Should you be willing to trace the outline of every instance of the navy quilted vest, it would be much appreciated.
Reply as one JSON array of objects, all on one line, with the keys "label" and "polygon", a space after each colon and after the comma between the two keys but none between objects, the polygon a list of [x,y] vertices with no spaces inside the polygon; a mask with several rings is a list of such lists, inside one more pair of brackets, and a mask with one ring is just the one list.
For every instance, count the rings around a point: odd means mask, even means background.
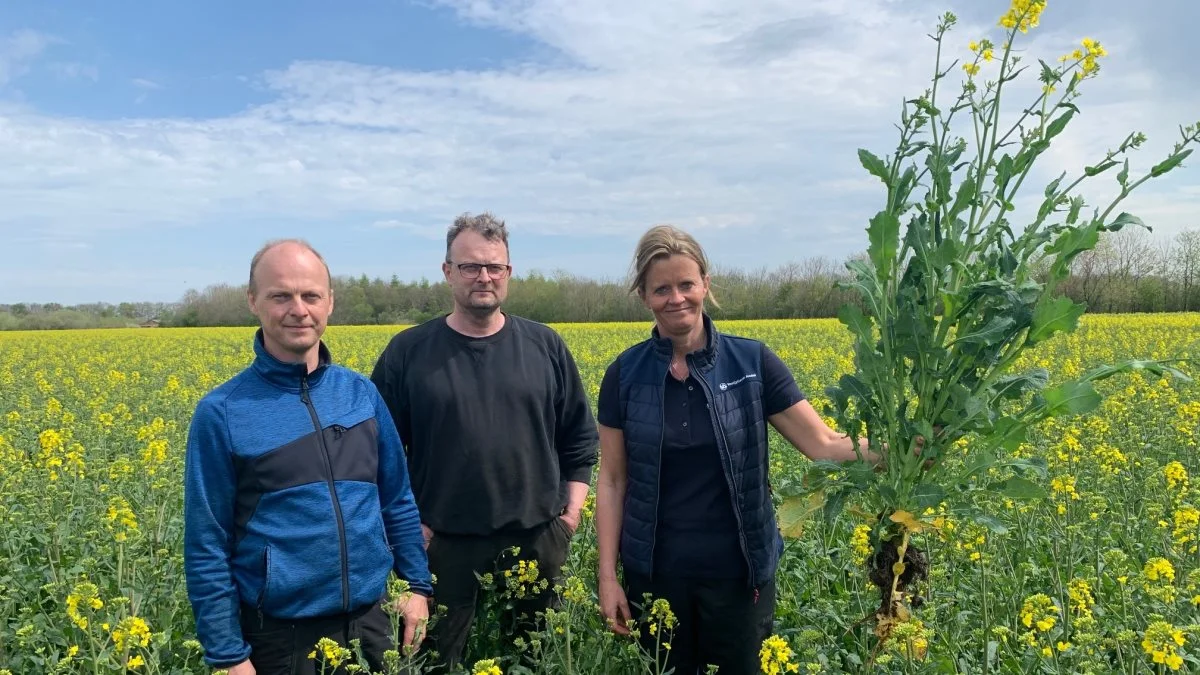
[{"label": "navy quilted vest", "polygon": [[[749,584],[755,588],[773,577],[784,545],[778,529],[768,482],[767,422],[764,415],[762,371],[762,344],[755,340],[719,334],[707,314],[704,318],[708,338],[707,347],[687,356],[689,370],[700,380],[709,405],[724,470],[735,508],[741,544],[750,572]],[[672,350],[670,339],[660,338],[656,329],[651,338],[621,353],[619,397],[624,413],[624,433],[628,474],[620,546],[622,564],[630,571],[649,577],[652,573],[660,487],[659,478],[664,421],[663,396]]]}]

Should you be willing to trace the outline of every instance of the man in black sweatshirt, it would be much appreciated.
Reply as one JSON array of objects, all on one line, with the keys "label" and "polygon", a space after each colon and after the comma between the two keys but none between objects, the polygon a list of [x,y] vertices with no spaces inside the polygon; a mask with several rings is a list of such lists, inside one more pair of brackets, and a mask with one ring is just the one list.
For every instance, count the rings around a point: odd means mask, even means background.
[{"label": "man in black sweatshirt", "polygon": [[448,613],[437,619],[429,637],[446,667],[458,666],[475,616],[479,587],[475,574],[494,573],[509,547],[520,547],[519,559],[537,560],[539,575],[550,580],[550,588],[521,603],[522,620],[508,630],[528,628],[534,612],[548,608],[588,491],[598,443],[597,429],[575,362],[561,337],[545,325],[501,312],[511,274],[506,224],[487,214],[460,216],[449,229],[443,272],[455,298],[452,312],[396,334],[379,358],[371,378],[387,403],[407,452],[412,489],[421,515],[437,604],[446,606]]}]

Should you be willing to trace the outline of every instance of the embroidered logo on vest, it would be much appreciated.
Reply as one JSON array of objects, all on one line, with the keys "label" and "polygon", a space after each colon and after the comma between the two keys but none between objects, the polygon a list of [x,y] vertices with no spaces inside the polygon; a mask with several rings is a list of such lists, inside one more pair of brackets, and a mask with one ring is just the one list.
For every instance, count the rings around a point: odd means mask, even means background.
[{"label": "embroidered logo on vest", "polygon": [[719,384],[719,389],[722,391],[726,391],[728,387],[740,384],[747,379],[757,378],[757,373],[748,373],[736,380]]}]

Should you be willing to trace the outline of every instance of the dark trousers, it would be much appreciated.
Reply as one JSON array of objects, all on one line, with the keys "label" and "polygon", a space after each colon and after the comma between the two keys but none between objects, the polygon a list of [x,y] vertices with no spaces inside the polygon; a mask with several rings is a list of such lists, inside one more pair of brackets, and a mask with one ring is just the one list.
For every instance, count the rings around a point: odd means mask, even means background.
[{"label": "dark trousers", "polygon": [[[626,594],[636,617],[650,612],[650,606],[642,607],[644,593],[650,593],[653,599],[664,599],[668,601],[677,621],[669,636],[671,649],[659,651],[659,663],[666,657],[666,669],[674,668],[674,675],[694,675],[705,672],[706,665],[717,665],[719,675],[752,675],[760,672],[759,653],[762,643],[772,633],[776,600],[774,580],[754,589],[749,587],[744,579],[730,580],[685,579],[669,575],[657,575],[652,579],[626,571]],[[641,628],[641,645],[652,655],[657,644],[666,641],[667,635],[652,636],[643,624]]]},{"label": "dark trousers", "polygon": [[[242,607],[241,618],[243,636],[252,649],[250,659],[258,675],[317,675],[320,671],[321,660],[307,658],[321,638],[328,637],[349,649],[351,640],[360,639],[360,647],[372,671],[383,670],[383,652],[394,648],[391,620],[380,604],[366,606],[349,613],[309,619],[289,620],[260,615],[255,608]],[[340,665],[336,672],[327,666],[324,673],[347,673]],[[357,655],[353,655],[348,663],[358,663]]]},{"label": "dark trousers", "polygon": [[[527,530],[500,532],[485,536],[434,534],[427,551],[430,569],[436,580],[435,593],[436,604],[445,607],[445,612],[434,621],[430,630],[431,648],[438,652],[440,665],[453,669],[461,663],[481,599],[479,583],[475,575],[492,573],[501,586],[504,582],[503,571],[522,560],[536,560],[540,577],[550,580],[545,592],[517,601],[515,616],[506,616],[501,631],[515,636],[536,628],[535,613],[554,606],[556,598],[552,588],[561,581],[562,568],[565,563],[571,536],[564,522],[557,517],[543,525]],[[519,546],[519,555],[513,556],[507,550]]]}]

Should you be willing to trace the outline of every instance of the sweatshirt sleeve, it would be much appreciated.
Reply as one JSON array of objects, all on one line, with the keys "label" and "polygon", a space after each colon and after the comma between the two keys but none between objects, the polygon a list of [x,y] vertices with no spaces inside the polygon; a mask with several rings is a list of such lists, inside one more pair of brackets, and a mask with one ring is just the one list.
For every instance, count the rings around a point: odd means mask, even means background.
[{"label": "sweatshirt sleeve", "polygon": [[227,668],[248,659],[251,649],[243,639],[240,623],[240,597],[233,578],[231,565],[236,479],[228,432],[220,404],[203,399],[197,407],[190,426],[186,450],[184,498],[184,565],[188,596],[195,616],[197,636],[204,650],[204,661],[215,668]]},{"label": "sweatshirt sleeve", "polygon": [[556,335],[556,346],[561,392],[557,402],[556,448],[559,458],[561,480],[590,483],[592,468],[597,460],[598,432],[588,397],[575,361],[564,341]]},{"label": "sweatshirt sleeve", "polygon": [[379,438],[378,482],[383,521],[389,542],[393,548],[394,570],[397,576],[407,582],[413,591],[429,596],[433,594],[432,579],[425,550],[420,517],[412,491],[403,446],[387,407],[376,393],[373,397]]},{"label": "sweatshirt sleeve", "polygon": [[403,389],[399,383],[404,355],[398,341],[400,335],[396,335],[381,353],[369,378],[385,403],[395,428],[403,444],[409,437],[409,431],[406,427],[407,414],[406,409],[407,403]]}]

